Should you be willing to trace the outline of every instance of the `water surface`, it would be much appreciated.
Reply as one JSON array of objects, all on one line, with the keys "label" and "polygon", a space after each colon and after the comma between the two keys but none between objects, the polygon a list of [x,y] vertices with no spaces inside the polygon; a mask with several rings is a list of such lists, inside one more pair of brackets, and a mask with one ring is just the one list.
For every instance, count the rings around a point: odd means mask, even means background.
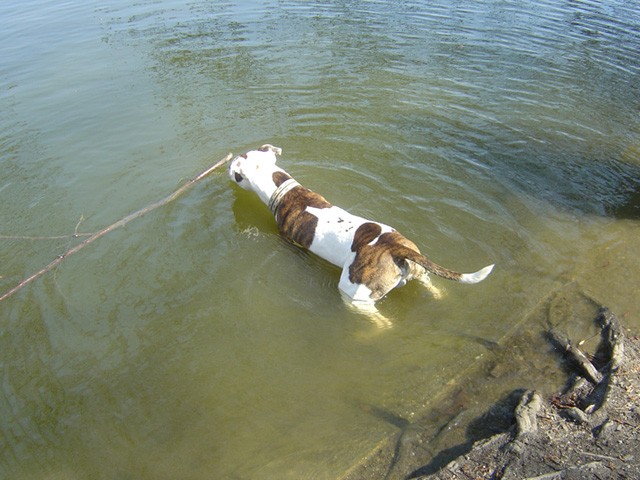
[{"label": "water surface", "polygon": [[515,329],[541,329],[521,322],[548,292],[569,281],[617,312],[631,328],[640,327],[637,295],[640,203],[640,7],[637,2],[471,2],[295,1],[229,2],[125,1],[69,3],[31,0],[0,4],[0,287],[4,292],[81,240],[70,234],[93,232],[168,194],[231,150],[238,154],[267,142],[284,148],[280,164],[305,185],[355,213],[395,226],[440,264],[468,272],[494,262],[497,269],[487,281],[473,287],[436,281],[448,295],[436,301],[417,284],[396,290],[379,307],[395,324],[384,334],[345,307],[337,291],[339,271],[280,239],[267,209],[255,197],[232,186],[223,172],[214,174],[178,200],[106,236],[0,304],[0,475],[4,478],[208,478],[336,478],[401,425],[427,412],[431,395]]}]

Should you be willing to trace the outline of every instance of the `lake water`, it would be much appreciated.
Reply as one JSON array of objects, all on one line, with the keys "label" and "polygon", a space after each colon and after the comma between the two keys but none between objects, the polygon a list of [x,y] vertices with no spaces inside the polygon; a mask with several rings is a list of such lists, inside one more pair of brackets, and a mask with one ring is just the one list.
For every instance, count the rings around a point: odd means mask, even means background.
[{"label": "lake water", "polygon": [[0,295],[82,240],[70,234],[94,232],[163,197],[230,151],[239,154],[268,142],[284,148],[279,164],[305,185],[352,212],[394,225],[440,265],[468,272],[496,262],[494,274],[475,287],[434,280],[447,294],[437,301],[417,284],[394,291],[378,307],[395,325],[384,333],[345,306],[336,290],[340,271],[280,239],[269,211],[254,196],[233,186],[223,170],[211,175],[179,199],[101,238],[0,304],[0,477],[28,479],[329,479],[339,477],[399,427],[372,412],[383,410],[409,422],[429,411],[429,399],[465,367],[516,330],[538,332],[542,325],[526,325],[527,314],[555,289],[568,282],[615,311],[635,332],[640,326],[639,274],[640,220],[640,4],[636,1],[334,1],[279,0],[214,2],[165,0],[60,2],[49,0],[3,1],[0,12]]}]

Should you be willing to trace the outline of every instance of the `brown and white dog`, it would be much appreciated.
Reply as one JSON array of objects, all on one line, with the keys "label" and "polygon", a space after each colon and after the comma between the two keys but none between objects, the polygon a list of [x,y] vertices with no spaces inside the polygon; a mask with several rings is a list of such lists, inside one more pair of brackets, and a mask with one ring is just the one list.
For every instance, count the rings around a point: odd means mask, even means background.
[{"label": "brown and white dog", "polygon": [[348,303],[364,313],[368,313],[381,326],[390,326],[390,322],[377,312],[374,304],[391,290],[413,279],[420,280],[437,298],[440,292],[431,284],[428,274],[432,273],[443,278],[469,284],[480,282],[491,272],[493,264],[473,273],[459,273],[437,265],[420,253],[416,245],[389,226],[357,216],[331,204],[322,196],[302,186],[287,173],[276,165],[276,155],[281,155],[281,149],[270,145],[264,145],[258,149],[234,158],[229,167],[229,177],[243,189],[254,191],[273,213],[279,229],[284,236],[342,269],[339,285],[339,289],[347,298]]}]

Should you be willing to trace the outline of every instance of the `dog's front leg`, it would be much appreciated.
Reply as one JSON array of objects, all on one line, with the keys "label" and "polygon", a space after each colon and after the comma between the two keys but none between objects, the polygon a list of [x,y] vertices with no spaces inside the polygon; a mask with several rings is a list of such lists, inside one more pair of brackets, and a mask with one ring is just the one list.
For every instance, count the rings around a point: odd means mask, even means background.
[{"label": "dog's front leg", "polygon": [[343,268],[339,285],[339,288],[343,299],[349,308],[358,313],[367,316],[379,329],[387,329],[392,327],[392,322],[377,310],[375,303],[371,298],[371,290],[364,285],[354,284],[349,277],[349,267],[348,265]]},{"label": "dog's front leg", "polygon": [[345,303],[352,311],[365,316],[379,329],[389,329],[393,327],[393,323],[376,308],[375,303],[354,301],[341,291]]}]

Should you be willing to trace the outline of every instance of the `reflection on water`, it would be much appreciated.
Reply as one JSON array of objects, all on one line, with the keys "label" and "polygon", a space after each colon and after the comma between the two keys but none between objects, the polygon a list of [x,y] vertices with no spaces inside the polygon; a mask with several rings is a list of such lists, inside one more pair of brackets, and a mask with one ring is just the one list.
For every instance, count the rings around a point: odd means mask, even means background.
[{"label": "reflection on water", "polygon": [[250,194],[232,187],[223,173],[214,175],[174,203],[111,234],[1,304],[0,353],[0,476],[10,478],[336,478],[381,441],[431,409],[431,399],[465,366],[494,351],[514,331],[534,333],[543,326],[521,323],[549,292],[569,279],[638,328],[636,295],[640,172],[640,16],[637,2],[497,2],[454,3],[266,0],[249,2],[155,1],[66,4],[42,0],[0,4],[0,226],[0,287],[4,292],[78,242],[72,232],[93,232],[161,197],[232,149],[236,153],[269,142],[284,148],[280,163],[302,183],[349,210],[398,227],[438,263],[467,272],[496,261],[497,269],[488,281],[473,287],[439,283],[447,297],[436,302],[416,284],[395,291],[379,307],[396,325],[384,335],[344,307],[337,291],[339,271],[281,239],[266,208]]}]

